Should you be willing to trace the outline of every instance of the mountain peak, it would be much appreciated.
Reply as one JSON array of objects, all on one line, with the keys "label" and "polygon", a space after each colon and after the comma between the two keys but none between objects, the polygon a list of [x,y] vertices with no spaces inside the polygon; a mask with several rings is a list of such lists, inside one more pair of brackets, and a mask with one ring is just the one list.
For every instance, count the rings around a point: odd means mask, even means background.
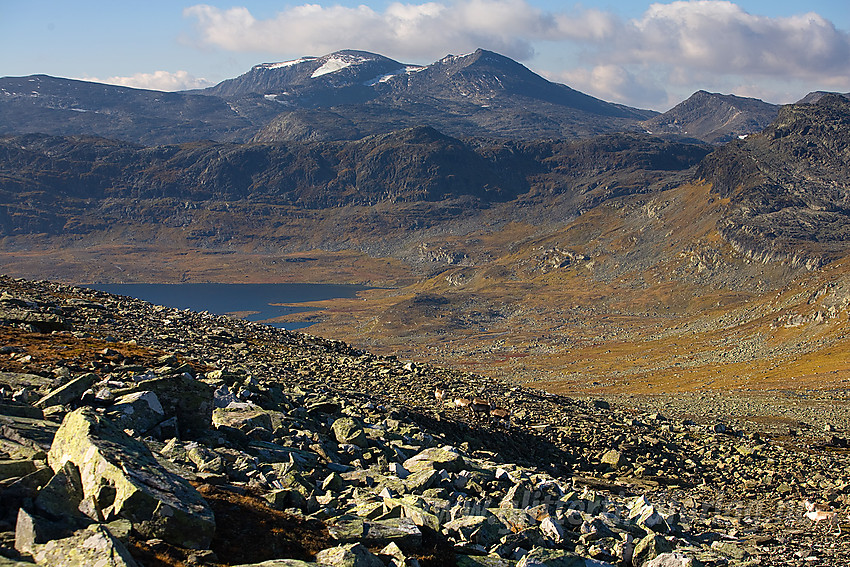
[{"label": "mountain peak", "polygon": [[712,143],[723,143],[739,137],[761,131],[776,118],[779,107],[759,99],[714,93],[699,89],[687,99],[666,112],[642,123],[648,132],[654,135],[669,135],[695,138]]}]

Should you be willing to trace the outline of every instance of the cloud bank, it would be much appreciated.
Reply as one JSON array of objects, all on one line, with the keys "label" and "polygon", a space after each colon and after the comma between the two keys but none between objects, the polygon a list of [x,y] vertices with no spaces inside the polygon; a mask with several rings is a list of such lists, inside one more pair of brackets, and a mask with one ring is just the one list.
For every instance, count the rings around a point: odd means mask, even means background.
[{"label": "cloud bank", "polygon": [[174,91],[201,88],[210,86],[210,82],[205,79],[192,76],[186,71],[169,72],[160,70],[152,73],[138,73],[131,76],[116,76],[103,79],[88,77],[83,80],[150,90],[169,91]]},{"label": "cloud bank", "polygon": [[575,81],[572,85],[611,100],[660,104],[671,86],[737,85],[757,77],[766,80],[807,82],[817,86],[831,85],[837,90],[849,90],[850,35],[816,13],[771,18],[748,13],[732,2],[723,0],[687,0],[651,4],[639,19],[625,20],[609,12],[592,9],[553,12],[543,11],[524,0],[456,0],[443,2],[393,3],[380,12],[364,5],[352,8],[338,5],[307,4],[286,8],[269,19],[257,19],[244,7],[222,9],[202,4],[185,9],[184,16],[195,21],[198,44],[233,51],[249,51],[287,55],[320,55],[344,48],[364,49],[411,62],[430,62],[449,53],[464,53],[482,47],[528,63],[542,50],[559,49],[580,54],[569,69],[549,70],[549,77]]}]

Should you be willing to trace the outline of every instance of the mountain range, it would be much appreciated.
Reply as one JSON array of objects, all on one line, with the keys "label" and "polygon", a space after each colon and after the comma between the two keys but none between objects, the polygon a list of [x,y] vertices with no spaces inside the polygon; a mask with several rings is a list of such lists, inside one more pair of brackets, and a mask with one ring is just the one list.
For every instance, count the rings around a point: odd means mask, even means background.
[{"label": "mountain range", "polygon": [[37,75],[0,78],[0,134],[94,135],[148,145],[170,144],[202,140],[226,142],[322,141],[351,140],[411,127],[430,126],[448,135],[506,139],[573,139],[612,132],[647,130],[715,142],[758,131],[770,122],[778,107],[759,101],[701,92],[665,114],[606,102],[541,77],[508,57],[484,50],[461,56],[448,56],[428,66],[407,65],[376,54],[346,50],[319,57],[305,57],[292,61],[257,65],[243,75],[203,90],[166,93]]},{"label": "mountain range", "polygon": [[549,81],[502,55],[482,50],[463,56],[449,56],[427,66],[412,66],[357,50],[256,66],[243,75],[202,91],[163,93],[40,76],[0,79],[0,257],[8,274],[76,282],[281,281],[364,283],[377,287],[352,301],[341,300],[312,315],[315,331],[379,351],[428,359],[577,392],[599,387],[633,389],[780,386],[791,371],[801,383],[838,384],[849,366],[846,328],[850,306],[848,186],[850,103],[846,96],[815,92],[799,103],[780,107],[753,99],[700,91],[663,114],[609,103]]}]

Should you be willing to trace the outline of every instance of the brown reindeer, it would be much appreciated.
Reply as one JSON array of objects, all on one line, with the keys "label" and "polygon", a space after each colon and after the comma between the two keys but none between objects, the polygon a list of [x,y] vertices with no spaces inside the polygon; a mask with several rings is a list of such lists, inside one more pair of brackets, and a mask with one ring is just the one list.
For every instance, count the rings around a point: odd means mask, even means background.
[{"label": "brown reindeer", "polygon": [[511,413],[508,409],[501,407],[496,406],[491,408],[489,414],[492,422],[499,423],[503,423],[509,426],[510,422]]},{"label": "brown reindeer", "polygon": [[445,390],[441,388],[437,387],[434,392],[434,396],[437,402],[441,405],[445,404],[444,403],[445,394]]}]

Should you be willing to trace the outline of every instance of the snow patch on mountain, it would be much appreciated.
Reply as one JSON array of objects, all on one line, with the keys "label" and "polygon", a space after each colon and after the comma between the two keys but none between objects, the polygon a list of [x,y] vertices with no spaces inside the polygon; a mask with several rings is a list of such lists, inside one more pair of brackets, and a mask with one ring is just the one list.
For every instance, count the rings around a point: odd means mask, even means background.
[{"label": "snow patch on mountain", "polygon": [[364,86],[373,86],[379,83],[384,83],[399,75],[407,75],[424,70],[427,67],[421,66],[407,66],[387,74],[382,75],[374,79],[365,82]]},{"label": "snow patch on mountain", "polygon": [[266,63],[255,66],[255,69],[274,69],[290,67],[302,63],[312,61],[316,59],[316,57],[302,57],[295,60],[273,63]]},{"label": "snow patch on mountain", "polygon": [[320,67],[313,72],[310,78],[314,78],[339,71],[348,67],[371,60],[367,58],[354,56],[332,56]]}]

